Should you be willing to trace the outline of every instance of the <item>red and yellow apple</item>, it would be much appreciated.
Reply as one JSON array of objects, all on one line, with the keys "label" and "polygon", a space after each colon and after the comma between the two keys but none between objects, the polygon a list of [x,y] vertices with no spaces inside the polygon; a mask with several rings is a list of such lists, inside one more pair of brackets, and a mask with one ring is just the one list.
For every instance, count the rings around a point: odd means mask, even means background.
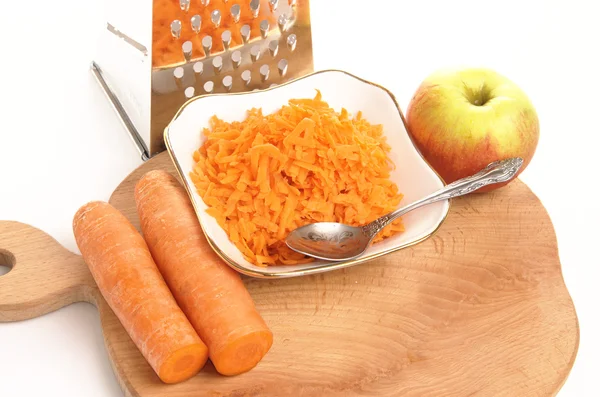
[{"label": "red and yellow apple", "polygon": [[[417,90],[408,107],[406,118],[408,131],[413,141],[423,156],[447,183],[472,175],[494,161],[514,157],[521,157],[524,161],[519,173],[525,169],[533,157],[539,138],[539,123],[536,110],[526,94],[513,82],[506,77],[492,70],[471,68],[437,71],[425,79]],[[489,191],[501,187],[507,183],[488,185],[478,192]]]}]

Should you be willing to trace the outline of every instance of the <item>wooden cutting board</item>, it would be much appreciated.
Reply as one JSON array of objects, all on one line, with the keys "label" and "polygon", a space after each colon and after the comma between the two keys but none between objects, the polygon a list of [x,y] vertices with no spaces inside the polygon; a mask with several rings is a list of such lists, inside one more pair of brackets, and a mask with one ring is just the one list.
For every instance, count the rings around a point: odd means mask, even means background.
[{"label": "wooden cutting board", "polygon": [[[100,294],[81,257],[70,252],[40,230],[15,222],[0,222],[0,264],[13,265],[13,270],[0,278],[0,321],[16,321],[39,316],[77,301],[89,301],[98,307],[107,347],[116,375],[127,396],[162,397],[227,396],[520,396],[547,396],[556,394],[564,382],[574,362],[579,342],[579,327],[573,303],[564,284],[553,225],[539,200],[519,179],[494,193],[473,195],[453,201],[448,218],[436,234],[420,244],[362,265],[319,275],[279,280],[244,279],[259,309],[274,333],[274,345],[263,361],[251,372],[235,377],[220,377],[209,362],[197,377],[177,385],[163,385],[140,354]],[[132,192],[135,183],[144,172],[161,167],[176,175],[168,156],[164,153],[143,164],[118,186],[110,201],[138,226]]]}]

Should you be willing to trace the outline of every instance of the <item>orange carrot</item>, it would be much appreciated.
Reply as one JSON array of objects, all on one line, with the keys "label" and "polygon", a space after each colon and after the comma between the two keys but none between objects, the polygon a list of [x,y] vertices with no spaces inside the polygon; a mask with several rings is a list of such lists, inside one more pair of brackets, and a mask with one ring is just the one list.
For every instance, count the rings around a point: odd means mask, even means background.
[{"label": "orange carrot", "polygon": [[117,210],[108,203],[100,202],[91,202],[80,208],[74,217],[73,228],[77,244],[102,294],[139,350],[162,381],[166,383],[175,383],[183,381],[195,375],[204,365],[208,358],[208,350],[176,302],[155,264],[144,240],[131,223]]},{"label": "orange carrot", "polygon": [[219,373],[226,375],[235,375],[248,371],[257,365],[269,350],[273,341],[273,335],[257,311],[251,297],[238,274],[221,260],[208,244],[186,192],[176,179],[165,171],[150,171],[141,178],[135,189],[135,199],[143,233],[156,263],[177,301],[208,348],[210,358]]}]

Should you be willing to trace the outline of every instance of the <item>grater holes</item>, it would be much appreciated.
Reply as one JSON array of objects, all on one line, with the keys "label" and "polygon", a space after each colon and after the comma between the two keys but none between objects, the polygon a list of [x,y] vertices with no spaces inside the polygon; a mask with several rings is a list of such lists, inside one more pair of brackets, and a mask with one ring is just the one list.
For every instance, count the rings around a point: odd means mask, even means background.
[{"label": "grater holes", "polygon": [[291,34],[287,37],[286,41],[287,45],[290,50],[290,51],[294,51],[296,49],[297,41],[297,37],[295,34]]},{"label": "grater holes", "polygon": [[219,10],[215,10],[211,12],[211,20],[214,26],[217,28],[220,26],[221,22],[221,13]]},{"label": "grater holes", "polygon": [[180,0],[179,2],[181,10],[185,12],[188,12],[190,7],[190,0]]},{"label": "grater holes", "polygon": [[216,56],[213,60],[212,62],[215,73],[216,74],[220,73],[221,69],[222,71],[223,64],[223,60],[221,56]]},{"label": "grater holes", "polygon": [[206,57],[208,57],[210,54],[212,46],[212,37],[210,36],[205,36],[204,38],[203,36],[202,43],[203,49]]},{"label": "grater holes", "polygon": [[270,54],[274,57],[276,57],[279,49],[279,41],[277,40],[273,40],[269,42],[268,46]]},{"label": "grater holes", "polygon": [[267,36],[270,28],[268,20],[262,20],[259,25],[261,36],[264,40]]},{"label": "grater holes", "polygon": [[259,45],[253,45],[250,50],[250,54],[252,62],[256,62],[260,57],[260,49]]},{"label": "grater holes", "polygon": [[187,41],[182,44],[182,49],[184,56],[185,60],[188,62],[191,60],[192,56],[192,43],[191,41]]},{"label": "grater holes", "polygon": [[238,4],[236,4],[231,7],[230,12],[233,19],[234,23],[238,23],[240,19],[241,11],[240,5]]},{"label": "grater holes", "polygon": [[210,4],[210,0],[200,0],[200,3],[204,6],[206,7],[207,6]]},{"label": "grater holes", "polygon": [[203,87],[205,92],[208,93],[212,93],[214,89],[214,83],[211,81],[206,81]]},{"label": "grater holes", "polygon": [[184,71],[183,67],[176,67],[174,70],[173,74],[175,78],[182,79],[184,75]]},{"label": "grater holes", "polygon": [[[171,52],[174,56],[172,68],[183,66],[186,74],[182,78],[182,92],[189,86],[195,86],[195,95],[204,94],[203,88],[208,79],[212,81],[212,93],[236,91],[246,91],[256,87],[266,88],[273,83],[278,84],[296,76],[297,70],[289,66],[289,62],[295,63],[295,56],[302,55],[305,47],[304,42],[300,43],[302,54],[297,50],[298,40],[303,38],[303,30],[296,31],[294,26],[297,10],[287,5],[295,3],[284,0],[257,0],[211,2],[209,8],[201,8],[202,0],[189,0],[190,5],[186,15],[179,11],[179,5],[185,5],[187,0],[178,0],[174,5],[179,17],[173,25],[175,32],[180,38],[171,42]],[[253,9],[259,11],[255,20],[252,13]],[[240,23],[233,24],[237,13]],[[178,30],[182,20],[184,25]]]},{"label": "grater holes", "polygon": [[184,91],[184,94],[187,99],[189,99],[193,97],[195,93],[195,89],[193,86],[189,86],[191,87],[187,87]]},{"label": "grater holes", "polygon": [[190,20],[192,30],[197,34],[201,31],[201,16],[197,14],[193,16],[192,16]]},{"label": "grater holes", "polygon": [[181,35],[182,26],[181,21],[177,20],[173,20],[175,21],[172,21],[170,27],[171,31],[171,35],[175,38],[179,38]]},{"label": "grater holes", "polygon": [[288,29],[288,20],[289,22],[287,15],[284,13],[280,15],[279,16],[277,19],[278,26],[280,31],[283,33]]},{"label": "grater holes", "polygon": [[238,50],[237,50],[232,53],[231,58],[232,64],[234,68],[238,68],[241,63],[241,57],[242,59],[241,52]]},{"label": "grater holes", "polygon": [[288,67],[288,61],[285,59],[281,59],[278,63],[278,68],[279,74],[281,77],[285,77]]},{"label": "grater holes", "polygon": [[266,64],[265,64],[260,67],[259,72],[261,77],[261,81],[264,82],[268,80],[270,73],[270,69],[268,65]]},{"label": "grater holes", "polygon": [[194,74],[196,79],[200,79],[198,78],[203,74],[204,68],[202,62],[196,62],[195,64],[194,62],[193,68]]},{"label": "grater holes", "polygon": [[251,81],[251,74],[250,70],[246,70],[242,72],[241,77],[245,85],[249,85]]},{"label": "grater holes", "polygon": [[248,44],[247,43],[250,37],[251,30],[250,25],[249,25],[246,24],[241,27],[240,32],[244,44]]},{"label": "grater holes", "polygon": [[250,8],[253,18],[257,18],[260,10],[260,0],[251,0],[250,3]]},{"label": "grater holes", "polygon": [[184,75],[184,71],[183,67],[178,67],[174,69],[173,74],[175,81],[176,84],[178,88],[182,88],[182,84]]},{"label": "grater holes", "polygon": [[223,78],[222,83],[226,91],[230,91],[232,89],[233,83],[233,79],[232,77],[228,75]]},{"label": "grater holes", "polygon": [[223,45],[225,51],[229,50],[230,45],[232,36],[230,31],[229,30],[225,30],[221,35],[221,37]]}]

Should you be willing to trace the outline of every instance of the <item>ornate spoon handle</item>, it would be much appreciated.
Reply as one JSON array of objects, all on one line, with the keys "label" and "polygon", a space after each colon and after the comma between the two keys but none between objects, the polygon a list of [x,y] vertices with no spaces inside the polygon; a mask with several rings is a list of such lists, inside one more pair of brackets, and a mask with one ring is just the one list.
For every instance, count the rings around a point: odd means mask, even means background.
[{"label": "ornate spoon handle", "polygon": [[363,226],[363,233],[370,237],[375,235],[380,232],[383,228],[399,217],[412,210],[435,202],[465,195],[470,193],[486,185],[505,182],[513,178],[523,164],[523,159],[519,158],[512,158],[493,162],[477,173],[471,176],[458,180],[431,194],[423,198]]}]

